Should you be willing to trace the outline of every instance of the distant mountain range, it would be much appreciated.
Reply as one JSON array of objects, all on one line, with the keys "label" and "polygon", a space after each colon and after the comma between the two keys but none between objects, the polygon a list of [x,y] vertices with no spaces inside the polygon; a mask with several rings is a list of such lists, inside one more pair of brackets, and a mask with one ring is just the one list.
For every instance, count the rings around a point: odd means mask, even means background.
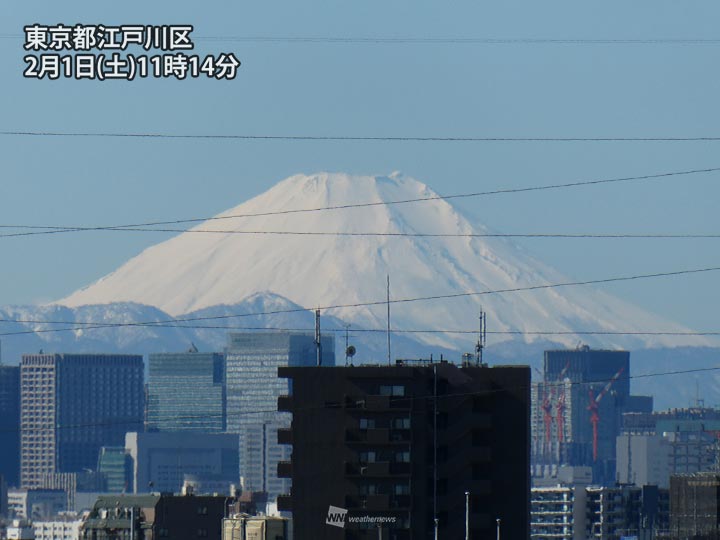
[{"label": "distant mountain range", "polygon": [[[680,370],[719,363],[714,341],[707,337],[632,334],[646,332],[685,332],[690,330],[592,287],[562,287],[493,294],[472,294],[575,281],[530,256],[506,239],[484,236],[493,231],[471,219],[424,184],[400,174],[370,176],[323,173],[290,177],[262,194],[145,251],[96,282],[51,305],[0,307],[0,318],[25,322],[3,323],[1,333],[28,332],[2,338],[5,361],[14,363],[21,353],[38,349],[146,352],[180,350],[194,344],[202,350],[222,350],[229,330],[245,328],[313,329],[315,306],[342,306],[322,311],[322,329],[338,335],[338,362],[343,362],[345,324],[350,326],[350,340],[358,349],[356,363],[386,362],[386,278],[389,274],[393,301],[432,296],[447,296],[442,299],[391,303],[392,357],[446,355],[458,360],[461,352],[474,350],[479,311],[487,312],[489,325],[487,360],[540,365],[544,348],[573,347],[582,342],[598,348],[623,348],[633,351],[633,373]],[[633,389],[656,393],[661,404],[684,405],[695,393],[695,375],[640,378]],[[700,374],[703,396],[720,403],[720,379],[710,372]],[[619,332],[625,335],[585,335],[583,331]]]}]

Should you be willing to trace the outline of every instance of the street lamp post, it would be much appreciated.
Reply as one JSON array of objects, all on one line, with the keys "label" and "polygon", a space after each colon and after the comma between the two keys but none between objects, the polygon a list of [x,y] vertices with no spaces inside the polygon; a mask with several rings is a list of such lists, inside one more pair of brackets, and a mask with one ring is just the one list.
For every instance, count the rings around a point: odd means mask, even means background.
[{"label": "street lamp post", "polygon": [[500,540],[500,528],[501,520],[500,518],[496,518],[496,540]]},{"label": "street lamp post", "polygon": [[466,490],[465,495],[465,531],[465,540],[469,540],[470,536],[469,529],[469,500],[470,492]]}]

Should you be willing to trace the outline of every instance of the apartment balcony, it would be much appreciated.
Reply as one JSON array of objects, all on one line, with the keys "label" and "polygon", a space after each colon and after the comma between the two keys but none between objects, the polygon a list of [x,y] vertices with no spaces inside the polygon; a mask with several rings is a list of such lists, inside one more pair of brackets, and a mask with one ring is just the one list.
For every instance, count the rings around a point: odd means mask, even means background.
[{"label": "apartment balcony", "polygon": [[386,511],[390,509],[390,496],[377,494],[373,495],[368,495],[346,496],[346,506],[348,510]]},{"label": "apartment balcony", "polygon": [[282,494],[277,497],[276,501],[277,507],[279,511],[292,511],[292,500],[290,494]]},{"label": "apartment balcony", "polygon": [[345,441],[349,443],[355,443],[373,445],[382,445],[398,443],[410,443],[412,439],[412,435],[410,430],[399,430],[383,428],[374,428],[370,429],[346,429]]},{"label": "apartment balcony", "polygon": [[293,444],[292,435],[292,429],[288,428],[279,428],[277,434],[279,444],[289,444],[289,445]]},{"label": "apartment balcony", "polygon": [[292,408],[293,404],[292,396],[288,395],[280,395],[278,398],[278,411],[283,412],[292,412]]},{"label": "apartment balcony", "polygon": [[277,467],[277,476],[280,478],[292,478],[292,461],[279,461]]},{"label": "apartment balcony", "polygon": [[346,476],[353,477],[386,477],[390,476],[390,462],[382,462],[360,463],[347,462],[345,468]]}]

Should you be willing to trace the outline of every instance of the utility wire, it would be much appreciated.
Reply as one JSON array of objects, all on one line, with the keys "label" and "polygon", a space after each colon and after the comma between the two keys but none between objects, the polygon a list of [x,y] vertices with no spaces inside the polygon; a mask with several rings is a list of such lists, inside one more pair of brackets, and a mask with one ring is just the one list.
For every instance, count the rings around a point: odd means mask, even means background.
[{"label": "utility wire", "polygon": [[[530,291],[575,286],[579,286],[639,280],[645,279],[704,273],[719,271],[720,267],[709,267],[705,268],[616,277],[591,280],[568,282],[520,287],[480,291],[475,291],[418,297],[390,299],[390,303],[395,304],[476,296]],[[173,325],[180,323],[270,315],[311,311],[306,308],[287,309],[211,316],[182,317],[157,321],[89,324],[85,326],[16,332],[0,333],[0,336],[7,336],[32,333],[70,331],[100,328],[141,327],[161,326],[165,324]],[[387,305],[388,299],[376,301],[323,306],[316,308],[322,310],[328,310],[344,308],[352,308]],[[43,324],[40,320],[35,324]],[[9,320],[3,322],[15,322]]]},{"label": "utility wire", "polygon": [[[50,230],[38,230],[10,233],[1,233],[0,238],[46,235],[62,233],[100,231],[127,232],[179,233],[232,235],[303,236],[362,237],[415,238],[517,238],[536,239],[540,238],[561,239],[719,239],[720,234],[711,234],[619,233],[418,233],[396,232],[350,232],[328,231],[283,231],[261,230],[215,230],[192,228],[96,227],[78,228],[58,228]],[[22,226],[0,225],[0,228],[27,228],[40,229],[40,226]]]},{"label": "utility wire", "polygon": [[[409,396],[398,398],[396,402],[412,404],[412,402],[428,399],[446,399],[458,397],[484,396],[511,391],[525,391],[531,388],[526,385],[515,385],[498,388],[492,388],[471,392],[464,392],[452,393],[435,396],[431,394],[416,396]],[[122,420],[123,421],[69,424],[65,424],[49,427],[40,427],[26,431],[43,431],[59,429],[78,429],[94,427],[106,427],[122,425],[133,425],[139,423],[136,421]],[[720,370],[720,366],[697,368],[671,371],[653,372],[622,377],[622,379],[639,379],[687,374],[712,372]],[[559,387],[574,386],[590,386],[609,382],[613,379],[599,379],[590,381],[556,381],[544,382],[545,386],[555,386]],[[174,415],[165,419],[180,420],[196,420],[222,418],[222,415],[206,414],[208,415]],[[293,414],[275,409],[264,409],[266,410],[240,411],[232,413],[238,416],[247,416],[259,414]],[[343,407],[315,406],[311,407],[299,407],[292,410],[299,412],[316,411]],[[18,432],[18,429],[1,429],[0,432]],[[363,366],[343,368],[344,369],[363,369]],[[395,369],[403,369],[401,366]]]},{"label": "utility wire", "polygon": [[[720,167],[705,168],[674,171],[645,175],[598,179],[512,188],[507,188],[485,191],[446,195],[437,195],[390,201],[379,201],[285,210],[206,217],[116,225],[92,226],[83,226],[0,225],[0,228],[13,229],[21,228],[32,229],[48,229],[38,234],[50,234],[61,232],[138,229],[142,228],[233,219],[339,210],[380,206],[385,206],[416,203],[430,201],[490,196],[572,188],[586,186],[642,181],[649,181],[667,178],[713,173],[720,171]],[[18,236],[29,235],[33,232],[13,233],[1,236]]]},{"label": "utility wire", "polygon": [[[0,336],[34,334],[109,328],[114,328],[118,326],[138,326],[158,328],[175,328],[199,330],[233,330],[256,331],[299,332],[314,332],[314,328],[308,327],[287,327],[259,326],[253,327],[229,325],[205,325],[165,323],[161,322],[156,324],[140,323],[96,323],[85,321],[55,321],[33,320],[0,319],[0,324],[45,324],[52,325],[56,324],[75,325],[71,327],[29,330],[5,333],[0,333]],[[720,331],[613,331],[595,330],[561,331],[531,330],[513,330],[501,331],[486,331],[485,333],[495,335],[534,336],[555,336],[578,335],[603,336],[666,336],[705,337],[720,336]],[[476,335],[479,330],[439,329],[393,329],[392,334],[443,334]],[[352,334],[365,333],[387,333],[387,328],[353,328]],[[330,329],[324,331],[329,333],[344,332],[342,328]]]},{"label": "utility wire", "polygon": [[496,136],[475,137],[471,136],[371,136],[349,135],[311,135],[307,134],[289,135],[235,134],[177,134],[158,132],[80,132],[13,130],[2,130],[0,135],[11,136],[46,137],[105,138],[183,139],[210,140],[270,140],[293,141],[358,141],[407,142],[542,142],[551,143],[574,142],[720,142],[720,136],[645,136],[623,137],[616,136],[598,137],[582,137]]}]

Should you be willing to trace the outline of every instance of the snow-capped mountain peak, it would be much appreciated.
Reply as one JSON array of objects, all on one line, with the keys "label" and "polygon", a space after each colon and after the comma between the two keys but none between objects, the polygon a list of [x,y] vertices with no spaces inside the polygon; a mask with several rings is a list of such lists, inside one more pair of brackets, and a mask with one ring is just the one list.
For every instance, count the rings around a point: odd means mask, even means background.
[{"label": "snow-capped mountain peak", "polygon": [[[385,176],[355,176],[339,173],[319,173],[289,177],[269,190],[169,240],[146,249],[111,274],[57,302],[69,306],[129,301],[151,305],[175,316],[223,304],[235,304],[261,291],[275,293],[302,307],[347,306],[326,310],[327,314],[362,328],[382,328],[386,323],[386,306],[348,306],[385,300],[386,275],[390,275],[392,299],[401,299],[505,289],[573,281],[501,239],[476,237],[433,237],[403,236],[420,233],[469,235],[488,232],[421,182],[398,173]],[[392,304],[392,327],[401,330],[470,330],[476,327],[479,310],[488,311],[493,331],[576,331],[585,329],[609,331],[685,331],[681,327],[598,290],[577,287],[501,294],[474,295],[442,300]],[[647,346],[708,345],[704,337],[610,337],[599,342],[605,346]],[[465,348],[476,337],[450,333],[430,333],[417,335],[425,343],[457,349]],[[567,335],[552,340],[573,346],[582,337]],[[510,339],[510,335],[490,334],[490,343]],[[293,233],[344,233],[353,235],[305,235]],[[388,236],[361,236],[367,233],[392,233]],[[417,199],[432,199],[420,202],[398,203]],[[317,210],[359,204],[364,206]]]}]

